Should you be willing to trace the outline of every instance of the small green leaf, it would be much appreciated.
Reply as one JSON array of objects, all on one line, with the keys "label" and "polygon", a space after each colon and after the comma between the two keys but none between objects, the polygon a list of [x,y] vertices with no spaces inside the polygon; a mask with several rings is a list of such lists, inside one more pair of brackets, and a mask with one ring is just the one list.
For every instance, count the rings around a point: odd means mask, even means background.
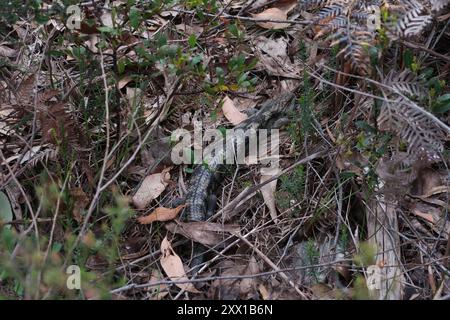
[{"label": "small green leaf", "polygon": [[441,103],[445,102],[450,101],[450,93],[448,93],[443,95],[439,97],[438,97],[436,101],[439,103]]},{"label": "small green leaf", "polygon": [[405,65],[409,68],[411,68],[411,66],[414,61],[414,57],[412,51],[407,49],[404,53],[404,61]]},{"label": "small green leaf", "polygon": [[136,29],[139,27],[141,20],[141,16],[139,11],[135,8],[131,8],[129,15],[130,23],[132,27],[132,28]]},{"label": "small green leaf", "polygon": [[115,31],[115,29],[111,27],[105,26],[101,26],[97,28],[101,33],[108,33],[113,34]]},{"label": "small green leaf", "polygon": [[450,110],[450,101],[445,102],[447,103],[440,103],[433,106],[432,110],[436,113],[445,113]]},{"label": "small green leaf", "polygon": [[190,47],[191,48],[195,48],[197,44],[197,38],[195,34],[191,34],[188,39],[188,43]]}]

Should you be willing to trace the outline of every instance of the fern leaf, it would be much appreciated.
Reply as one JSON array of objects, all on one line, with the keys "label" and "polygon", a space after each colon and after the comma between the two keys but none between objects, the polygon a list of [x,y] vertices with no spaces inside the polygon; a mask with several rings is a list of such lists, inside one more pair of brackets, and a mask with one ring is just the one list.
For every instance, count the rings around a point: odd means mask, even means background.
[{"label": "fern leaf", "polygon": [[416,96],[422,98],[426,96],[427,92],[422,82],[418,80],[416,74],[409,70],[405,70],[399,73],[393,70],[386,76],[384,83],[388,86],[392,87],[402,93],[411,96]]},{"label": "fern leaf", "polygon": [[420,153],[425,153],[431,158],[437,157],[443,150],[444,131],[442,127],[431,118],[429,114],[405,95],[423,97],[426,93],[425,89],[415,75],[415,74],[409,71],[404,71],[400,73],[392,71],[388,75],[384,80],[382,90],[387,99],[383,101],[379,116],[377,120],[380,129],[394,132],[402,139],[408,143],[408,153],[412,155],[416,155]]},{"label": "fern leaf", "polygon": [[347,8],[340,4],[332,4],[334,5],[327,6],[321,9],[317,14],[315,18],[316,21],[321,21],[327,19],[334,18],[340,15],[345,15],[347,11]]}]

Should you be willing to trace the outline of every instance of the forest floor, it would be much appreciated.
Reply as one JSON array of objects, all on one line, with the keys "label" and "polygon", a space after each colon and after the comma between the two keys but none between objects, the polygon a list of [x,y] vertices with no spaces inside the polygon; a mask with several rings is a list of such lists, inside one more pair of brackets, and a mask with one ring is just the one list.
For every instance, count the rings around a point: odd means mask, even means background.
[{"label": "forest floor", "polygon": [[[449,0],[350,1],[338,0],[120,0],[62,1],[12,0],[0,7],[0,298],[13,299],[450,299],[449,143],[450,131],[450,21]],[[198,156],[210,140],[203,134],[213,131],[222,134],[244,122],[266,102],[293,93],[293,108],[286,112],[284,125],[279,128],[278,166],[267,167],[267,155],[260,152],[269,144],[260,144],[258,161],[224,165],[212,191],[218,199],[209,221],[188,222],[182,217],[187,204],[173,204],[191,191],[197,166],[207,165]],[[194,267],[195,242],[208,248],[200,265]],[[179,163],[175,150],[184,152],[186,163]],[[270,135],[272,147],[277,137]],[[198,133],[201,140],[190,139]]]}]

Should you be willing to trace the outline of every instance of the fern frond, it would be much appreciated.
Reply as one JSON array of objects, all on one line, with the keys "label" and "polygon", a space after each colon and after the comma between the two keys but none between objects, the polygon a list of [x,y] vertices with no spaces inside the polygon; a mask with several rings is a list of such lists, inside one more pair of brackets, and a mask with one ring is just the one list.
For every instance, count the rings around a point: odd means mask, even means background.
[{"label": "fern frond", "polygon": [[398,33],[406,37],[409,36],[416,35],[422,32],[426,26],[430,24],[433,18],[429,15],[419,15],[417,10],[413,10],[405,15],[403,18],[398,21],[397,25],[397,29]]},{"label": "fern frond", "polygon": [[388,86],[392,87],[400,92],[409,96],[416,96],[420,98],[426,97],[427,92],[423,83],[419,81],[415,73],[409,70],[405,70],[399,73],[393,70],[386,76],[384,83]]},{"label": "fern frond", "polygon": [[426,26],[430,24],[433,18],[428,14],[427,15],[424,7],[419,1],[415,0],[402,0],[401,2],[403,5],[403,15],[397,20],[396,29],[397,34],[407,37],[408,36],[416,35],[422,32]]},{"label": "fern frond", "polygon": [[315,21],[321,21],[327,19],[334,18],[341,15],[346,15],[348,8],[344,7],[342,4],[332,4],[321,9],[317,14],[315,18]]},{"label": "fern frond", "polygon": [[408,143],[408,153],[412,155],[425,154],[431,158],[436,158],[443,150],[443,141],[445,137],[444,131],[450,130],[431,114],[419,106],[407,96],[415,97],[422,97],[426,95],[426,91],[414,73],[406,70],[397,74],[392,70],[383,81],[384,86],[381,88],[386,98],[383,102],[377,122],[380,129],[394,132],[402,139]]},{"label": "fern frond", "polygon": [[367,31],[356,31],[341,29],[334,35],[329,38],[334,40],[331,45],[345,44],[345,46],[337,55],[344,55],[344,59],[351,61],[352,68],[362,75],[368,74],[370,67],[370,61],[367,49],[372,41],[374,36],[371,32]]},{"label": "fern frond", "polygon": [[408,153],[411,154],[418,153],[419,150],[428,152],[435,155],[441,153],[443,150],[443,145],[441,141],[443,137],[442,132],[429,118],[409,107],[409,103],[402,98],[398,98],[395,102],[387,102],[383,103],[381,111],[377,121],[380,128],[382,130],[392,131],[408,143]]}]

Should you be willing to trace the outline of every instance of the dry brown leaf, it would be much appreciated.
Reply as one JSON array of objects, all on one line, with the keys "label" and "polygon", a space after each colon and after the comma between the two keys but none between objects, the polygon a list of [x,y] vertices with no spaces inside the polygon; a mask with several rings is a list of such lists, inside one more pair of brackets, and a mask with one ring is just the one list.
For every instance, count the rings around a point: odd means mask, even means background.
[{"label": "dry brown leaf", "polygon": [[152,174],[146,177],[132,199],[133,204],[139,209],[145,208],[151,201],[159,196],[165,189],[167,185],[170,178],[170,174],[167,169],[166,169],[159,173]]},{"label": "dry brown leaf", "polygon": [[219,279],[212,281],[210,293],[210,299],[226,299],[230,300],[241,299],[246,299],[244,300],[259,298],[257,283],[258,282],[257,278],[248,277],[241,279],[236,279],[232,277],[247,275],[250,276],[260,272],[260,266],[254,257],[253,256],[249,258],[248,264],[242,264],[241,260],[234,261],[233,259],[220,262],[217,267],[220,272],[220,277],[229,277],[229,279]]},{"label": "dry brown leaf", "polygon": [[[257,20],[287,20],[287,13],[284,11],[280,9],[276,8],[269,8],[257,14],[254,14],[253,17]],[[289,27],[290,25],[289,23],[269,22],[256,22],[257,24],[263,28],[268,29],[283,29]]]},{"label": "dry brown leaf", "polygon": [[198,25],[190,25],[183,23],[175,26],[176,29],[187,34],[194,34],[197,36],[199,36],[203,31],[203,27]]},{"label": "dry brown leaf", "polygon": [[[162,267],[165,272],[172,281],[188,281],[181,259],[174,251],[166,236],[161,243],[161,251],[162,255],[160,261]],[[186,291],[193,293],[199,293],[199,291],[194,287],[192,283],[175,283],[176,286]]]},{"label": "dry brown leaf", "polygon": [[35,81],[36,79],[34,73],[23,80],[20,84],[15,94],[16,97],[18,101],[21,105],[26,105],[31,104],[33,96],[34,96],[33,92]]},{"label": "dry brown leaf", "polygon": [[348,291],[350,290],[344,290],[334,289],[327,285],[323,283],[318,283],[311,286],[310,289],[311,290],[313,294],[314,300],[339,300],[348,299]]},{"label": "dry brown leaf", "polygon": [[[277,180],[274,180],[265,185],[261,188],[261,192],[266,205],[268,208],[270,212],[271,218],[276,222],[278,221],[277,216],[277,212],[275,204],[275,195],[277,183]],[[279,169],[276,169],[268,171],[267,170],[266,174],[262,175],[261,176],[260,184],[268,180],[275,175],[279,174]]]},{"label": "dry brown leaf", "polygon": [[[168,285],[164,284],[160,284],[162,285],[148,287],[147,291],[149,291],[151,295],[150,299],[153,300],[161,300],[169,293],[168,289]],[[164,280],[161,273],[157,270],[153,269],[150,277],[149,284],[153,284]]]},{"label": "dry brown leaf", "polygon": [[173,233],[177,233],[189,238],[194,241],[202,244],[206,246],[214,246],[224,241],[223,233],[225,232],[231,234],[240,233],[240,227],[236,225],[206,222],[172,222],[165,225],[166,229]]},{"label": "dry brown leaf", "polygon": [[0,56],[6,57],[8,58],[12,58],[16,56],[17,54],[17,50],[12,49],[8,47],[1,45],[0,46]]},{"label": "dry brown leaf", "polygon": [[288,55],[288,45],[287,40],[283,38],[271,39],[262,36],[258,36],[253,42],[254,53],[258,58],[258,68],[267,72],[268,74],[277,76],[293,78],[299,78],[299,75],[302,68],[297,63],[292,63]]},{"label": "dry brown leaf", "polygon": [[413,211],[412,209],[412,213],[416,215],[433,224],[435,223],[435,219],[434,219],[432,214],[428,213],[421,212],[420,210],[416,209],[414,209]]},{"label": "dry brown leaf", "polygon": [[237,109],[233,101],[227,96],[225,96],[223,100],[222,109],[223,113],[227,120],[228,120],[235,126],[248,118],[248,116]]},{"label": "dry brown leaf", "polygon": [[158,207],[150,214],[146,216],[140,217],[138,218],[138,222],[141,224],[149,224],[155,221],[167,221],[175,219],[178,215],[181,210],[186,206],[184,205],[180,205],[179,207],[173,208]]}]

